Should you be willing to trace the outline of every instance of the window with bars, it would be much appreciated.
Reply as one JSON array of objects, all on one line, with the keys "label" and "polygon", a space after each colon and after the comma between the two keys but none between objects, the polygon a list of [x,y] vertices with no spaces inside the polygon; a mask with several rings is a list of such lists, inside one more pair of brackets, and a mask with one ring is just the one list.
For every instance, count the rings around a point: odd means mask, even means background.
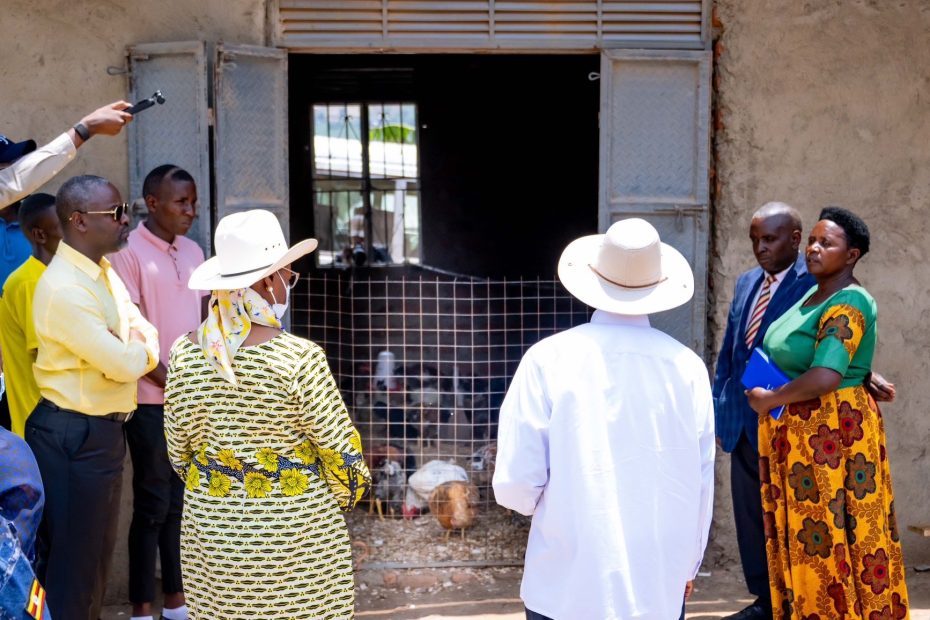
[{"label": "window with bars", "polygon": [[420,178],[418,155],[417,106],[410,102],[342,102],[314,104],[312,108],[312,179],[315,235],[319,242],[317,260],[320,267],[376,266],[418,264],[420,260]]}]

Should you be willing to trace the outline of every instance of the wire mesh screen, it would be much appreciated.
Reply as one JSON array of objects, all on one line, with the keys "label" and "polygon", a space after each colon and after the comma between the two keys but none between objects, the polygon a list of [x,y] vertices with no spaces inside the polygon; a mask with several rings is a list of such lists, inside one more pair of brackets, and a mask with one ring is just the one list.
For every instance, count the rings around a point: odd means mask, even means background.
[{"label": "wire mesh screen", "polygon": [[[373,479],[372,498],[348,517],[354,540],[368,547],[369,562],[428,563],[523,559],[526,522],[496,506],[491,487],[495,458],[499,409],[511,379],[525,351],[540,339],[589,320],[589,309],[570,296],[555,279],[475,280],[434,275],[360,278],[348,271],[321,272],[310,277],[298,293],[293,329],[322,345],[361,437]],[[441,545],[445,511],[464,510],[454,522],[470,521],[472,526]],[[468,498],[429,505],[441,482],[459,482]]]}]

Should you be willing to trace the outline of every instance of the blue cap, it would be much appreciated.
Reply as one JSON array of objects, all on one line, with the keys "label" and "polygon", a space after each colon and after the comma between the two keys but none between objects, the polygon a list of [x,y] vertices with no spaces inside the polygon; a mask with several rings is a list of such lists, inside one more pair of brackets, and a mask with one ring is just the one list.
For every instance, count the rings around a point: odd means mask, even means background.
[{"label": "blue cap", "polygon": [[0,163],[10,163],[31,152],[36,149],[36,143],[32,140],[28,140],[20,142],[14,142],[5,136],[0,135]]}]

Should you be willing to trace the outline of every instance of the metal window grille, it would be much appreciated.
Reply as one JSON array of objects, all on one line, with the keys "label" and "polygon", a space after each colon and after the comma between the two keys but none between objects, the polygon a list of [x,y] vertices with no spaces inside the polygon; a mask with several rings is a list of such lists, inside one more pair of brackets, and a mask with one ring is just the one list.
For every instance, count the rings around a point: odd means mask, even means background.
[{"label": "metal window grille", "polygon": [[420,189],[417,135],[417,109],[415,104],[402,102],[352,103],[317,103],[313,107],[312,173],[315,233],[320,245],[317,255],[318,265],[325,267],[370,265],[417,264],[420,258]]},{"label": "metal window grille", "polygon": [[[402,461],[403,475],[396,479],[397,488],[388,488],[382,520],[364,504],[348,517],[354,538],[369,546],[369,562],[427,563],[448,562],[455,564],[521,561],[526,537],[525,523],[497,506],[491,488],[499,409],[510,381],[526,349],[543,338],[588,320],[589,310],[551,279],[485,280],[421,274],[408,277],[359,279],[349,271],[331,270],[312,275],[297,296],[299,310],[295,314],[295,331],[306,334],[323,347],[367,451],[377,486],[382,473],[378,457],[389,452]],[[452,538],[449,543],[441,543],[442,528],[428,515],[412,520],[386,517],[401,517],[407,477],[432,460],[450,461],[462,467],[480,492],[479,517],[464,539]]]}]

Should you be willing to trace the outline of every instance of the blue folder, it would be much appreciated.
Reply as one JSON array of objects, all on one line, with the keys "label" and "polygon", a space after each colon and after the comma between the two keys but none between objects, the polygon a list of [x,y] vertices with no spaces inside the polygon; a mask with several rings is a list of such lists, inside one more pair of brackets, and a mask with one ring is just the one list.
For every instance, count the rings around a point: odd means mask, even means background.
[{"label": "blue folder", "polygon": [[[748,389],[759,387],[772,390],[788,383],[789,379],[777,365],[759,348],[755,348],[752,352],[741,379],[742,384]],[[784,412],[785,406],[783,405],[769,412],[775,420],[779,419]]]}]

